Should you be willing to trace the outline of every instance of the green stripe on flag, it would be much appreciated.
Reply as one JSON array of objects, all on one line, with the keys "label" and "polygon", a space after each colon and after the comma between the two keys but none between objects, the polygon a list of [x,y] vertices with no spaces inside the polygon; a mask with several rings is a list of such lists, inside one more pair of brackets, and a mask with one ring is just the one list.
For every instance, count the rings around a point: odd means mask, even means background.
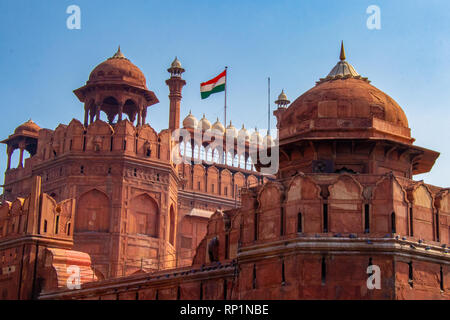
[{"label": "green stripe on flag", "polygon": [[225,91],[225,83],[220,85],[219,85],[215,87],[211,90],[209,91],[201,92],[201,99],[205,99],[209,97],[211,94],[220,92]]}]

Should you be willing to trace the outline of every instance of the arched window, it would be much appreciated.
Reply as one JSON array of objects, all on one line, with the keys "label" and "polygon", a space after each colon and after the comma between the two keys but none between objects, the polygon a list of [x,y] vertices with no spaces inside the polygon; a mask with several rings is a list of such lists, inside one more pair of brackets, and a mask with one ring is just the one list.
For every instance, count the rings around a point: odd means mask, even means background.
[{"label": "arched window", "polygon": [[365,204],[364,207],[364,217],[365,229],[365,233],[369,233],[370,231],[370,209],[369,204]]},{"label": "arched window", "polygon": [[187,142],[185,145],[185,153],[184,155],[186,159],[191,159],[192,155],[192,147],[191,143]]},{"label": "arched window", "polygon": [[392,233],[396,233],[396,221],[395,212],[392,212],[391,215],[391,231]]},{"label": "arched window", "polygon": [[185,155],[185,146],[184,142],[180,142],[179,145],[180,155],[183,156]]},{"label": "arched window", "polygon": [[208,147],[207,149],[206,158],[208,162],[212,162],[213,158],[212,160],[213,157],[212,156],[212,149]]},{"label": "arched window", "polygon": [[325,257],[322,257],[321,266],[321,274],[322,284],[324,285],[326,282],[326,276],[327,270],[326,265],[326,261]]},{"label": "arched window", "polygon": [[298,233],[302,233],[303,231],[302,218],[302,214],[300,211],[297,215],[297,231]]},{"label": "arched window", "polygon": [[206,160],[206,156],[205,147],[202,145],[200,148],[200,154],[199,158],[203,160]]},{"label": "arched window", "polygon": [[323,232],[326,233],[328,232],[328,204],[324,203],[326,204],[323,204]]},{"label": "arched window", "polygon": [[253,167],[252,161],[250,155],[247,159],[246,165],[245,169],[248,170],[252,170],[252,165]]},{"label": "arched window", "polygon": [[213,152],[213,162],[215,163],[219,163],[220,157],[220,151],[219,149],[215,149]]},{"label": "arched window", "polygon": [[414,236],[414,222],[413,211],[413,207],[411,206],[409,210],[409,214],[410,230],[409,229],[410,233],[409,235],[411,236]]},{"label": "arched window", "polygon": [[57,215],[55,221],[55,234],[58,234],[59,230],[59,223],[60,217],[61,216]]},{"label": "arched window", "polygon": [[169,218],[170,220],[169,238],[169,242],[173,245],[174,245],[175,239],[175,222],[176,224],[175,217],[175,213],[173,207],[171,205]]},{"label": "arched window", "polygon": [[200,159],[200,147],[197,145],[195,145],[194,148],[194,159]]},{"label": "arched window", "polygon": [[232,152],[227,152],[226,155],[226,164],[229,166],[233,166],[233,162],[234,156]]}]

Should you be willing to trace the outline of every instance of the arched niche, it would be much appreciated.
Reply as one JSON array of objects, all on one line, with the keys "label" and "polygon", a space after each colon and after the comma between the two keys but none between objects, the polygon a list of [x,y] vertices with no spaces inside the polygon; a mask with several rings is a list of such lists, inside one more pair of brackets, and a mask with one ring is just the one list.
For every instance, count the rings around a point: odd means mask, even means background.
[{"label": "arched niche", "polygon": [[301,174],[292,178],[292,179],[288,187],[286,203],[286,229],[288,234],[295,234],[299,232],[298,226],[301,225],[301,232],[312,233],[321,232],[322,210],[322,199],[320,195],[322,189],[310,178]]},{"label": "arched niche", "polygon": [[287,194],[287,203],[300,200],[312,200],[321,199],[320,194],[321,190],[319,186],[313,181],[311,179],[304,176],[299,175],[294,177],[291,182]]},{"label": "arched niche", "polygon": [[279,208],[284,197],[283,192],[282,185],[274,182],[269,182],[263,186],[262,190],[259,192],[258,196],[259,210],[263,211],[270,208]]},{"label": "arched niche", "polygon": [[130,211],[128,225],[128,234],[139,234],[153,237],[157,238],[159,235],[159,210],[157,204],[153,198],[146,194],[141,194],[131,200],[130,205]]},{"label": "arched niche", "polygon": [[420,184],[419,186],[412,191],[412,195],[413,201],[415,206],[422,206],[420,207],[431,209],[433,206],[433,198],[430,192],[427,187],[423,184]]},{"label": "arched niche", "polygon": [[255,176],[251,175],[249,177],[248,175],[247,181],[247,185],[250,189],[250,187],[254,187],[258,185],[259,184],[258,180]]},{"label": "arched niche", "polygon": [[207,185],[208,191],[208,193],[217,194],[219,194],[219,171],[216,167],[212,166],[207,169],[207,175],[208,173],[207,179],[208,187]]},{"label": "arched niche", "polygon": [[221,195],[227,197],[232,197],[233,195],[233,187],[234,187],[232,183],[232,175],[230,171],[226,169],[224,169],[220,172],[221,186]]},{"label": "arched niche", "polygon": [[234,181],[235,185],[237,188],[238,195],[240,194],[240,190],[243,188],[245,188],[246,183],[245,176],[240,172],[238,172],[234,174]]},{"label": "arched niche", "polygon": [[[326,229],[328,232],[345,233],[363,233],[365,230],[363,207],[363,198],[362,194],[363,188],[351,175],[343,174],[339,176],[337,181],[329,187],[329,196],[326,204],[327,208],[327,225]],[[325,215],[325,208],[322,209]]]},{"label": "arched niche", "polygon": [[205,169],[203,165],[197,164],[195,164],[193,170],[193,184],[194,182],[193,189],[195,190],[202,191],[202,193],[205,189]]},{"label": "arched niche", "polygon": [[337,181],[329,187],[330,194],[329,199],[336,200],[362,200],[362,186],[352,177],[348,175],[344,174],[345,175],[340,175]]},{"label": "arched niche", "polygon": [[80,232],[109,232],[110,218],[110,200],[104,193],[96,189],[93,189],[81,195],[77,201],[77,207],[75,221],[75,233]]}]

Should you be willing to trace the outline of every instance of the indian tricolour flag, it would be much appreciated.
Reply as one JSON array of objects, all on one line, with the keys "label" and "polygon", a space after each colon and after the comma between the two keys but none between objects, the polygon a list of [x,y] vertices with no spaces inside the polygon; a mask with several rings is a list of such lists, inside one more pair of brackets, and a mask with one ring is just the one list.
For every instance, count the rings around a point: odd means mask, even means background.
[{"label": "indian tricolour flag", "polygon": [[200,87],[201,97],[203,99],[208,98],[211,94],[219,92],[225,91],[226,79],[226,74],[227,70],[224,70],[224,71],[214,78],[208,81],[201,83]]}]

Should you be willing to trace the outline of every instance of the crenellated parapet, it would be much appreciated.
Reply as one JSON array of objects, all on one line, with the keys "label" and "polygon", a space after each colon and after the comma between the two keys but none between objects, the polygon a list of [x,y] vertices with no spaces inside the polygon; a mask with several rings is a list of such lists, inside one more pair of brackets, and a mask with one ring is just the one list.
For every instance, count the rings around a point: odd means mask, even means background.
[{"label": "crenellated parapet", "polygon": [[[251,189],[241,195],[241,210],[244,231],[241,239],[244,246],[280,239],[314,236],[318,234],[326,236],[347,236],[352,235],[360,237],[392,237],[399,236],[411,239],[427,241],[436,244],[448,244],[450,210],[447,205],[449,196],[446,189],[439,188],[392,175],[308,174],[301,173],[289,179],[269,182]],[[440,203],[438,208],[434,203]]]},{"label": "crenellated parapet", "polygon": [[[58,203],[51,197],[44,193],[40,195],[38,200],[34,199],[30,196],[26,198],[18,198],[12,202],[4,201],[0,207],[0,241],[5,240],[17,239],[23,237],[37,235],[51,239],[71,243],[73,240],[73,233],[75,209],[75,199],[68,199]],[[39,202],[39,214],[32,203],[33,200]],[[37,186],[34,183],[32,187]]]},{"label": "crenellated parapet", "polygon": [[169,160],[169,153],[170,141],[169,136],[165,130],[158,134],[154,129],[147,124],[140,127],[135,127],[132,123],[127,120],[123,120],[115,124],[111,125],[103,121],[98,120],[86,127],[81,124],[78,120],[73,119],[68,126],[62,125],[58,126],[54,131],[48,130],[41,130],[39,137],[39,144],[37,152],[38,158],[42,161],[51,160],[70,153],[81,153],[92,154],[99,153],[103,155],[120,153],[150,159]]},{"label": "crenellated parapet", "polygon": [[51,197],[41,191],[41,177],[35,176],[31,184],[31,192],[26,198],[18,198],[11,202],[5,201],[0,205],[0,277],[1,299],[31,299],[46,291],[52,291],[71,286],[97,280],[91,267],[91,260],[88,254],[72,250],[75,218],[75,199],[68,199],[58,203]]}]

